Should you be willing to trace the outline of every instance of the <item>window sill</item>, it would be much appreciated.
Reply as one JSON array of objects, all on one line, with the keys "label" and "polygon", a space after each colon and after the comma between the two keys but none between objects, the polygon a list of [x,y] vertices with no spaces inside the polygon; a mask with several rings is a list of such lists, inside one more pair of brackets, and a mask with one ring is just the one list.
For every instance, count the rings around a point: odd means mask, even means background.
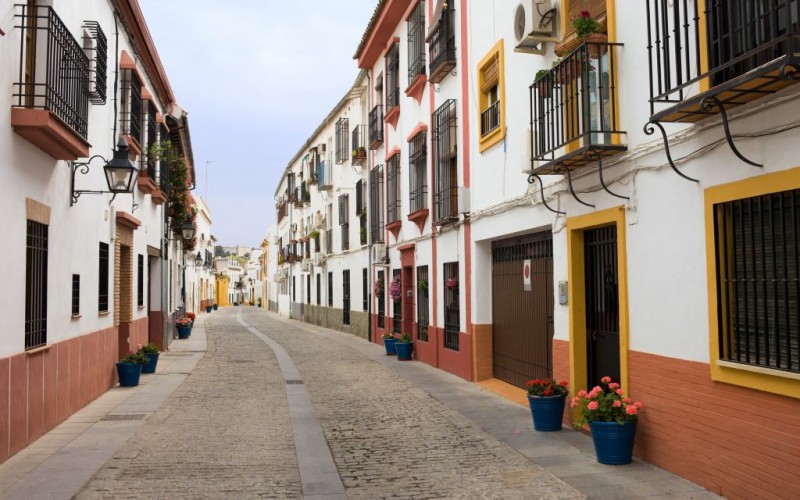
[{"label": "window sill", "polygon": [[81,318],[83,316],[80,314],[72,314],[71,317],[72,320],[76,320]]},{"label": "window sill", "polygon": [[504,139],[505,135],[502,125],[502,119],[501,124],[496,127],[486,134],[481,136],[479,139],[479,152],[482,153],[500,142]]},{"label": "window sill", "polygon": [[26,351],[26,355],[30,357],[31,356],[46,352],[47,351],[51,349],[52,345],[49,345],[45,344],[47,345],[37,347]]},{"label": "window sill", "polygon": [[91,145],[87,141],[65,124],[51,111],[42,109],[12,108],[11,113],[11,124],[15,132],[57,160],[75,160],[88,157]]},{"label": "window sill", "polygon": [[396,128],[399,117],[400,111],[400,106],[394,106],[384,114],[384,122],[390,125],[395,128]]},{"label": "window sill", "polygon": [[412,213],[407,216],[408,220],[416,223],[418,227],[421,235],[423,232],[425,223],[429,214],[429,208],[423,208]]},{"label": "window sill", "polygon": [[745,387],[755,390],[769,392],[800,399],[800,373],[796,373],[720,360],[711,364],[712,380]]},{"label": "window sill", "polygon": [[406,96],[413,98],[420,104],[424,92],[425,86],[427,82],[427,76],[424,74],[419,74],[414,80],[405,90],[404,92]]},{"label": "window sill", "polygon": [[98,316],[106,316],[110,315],[110,311],[108,310],[104,311],[100,311],[98,312]]}]

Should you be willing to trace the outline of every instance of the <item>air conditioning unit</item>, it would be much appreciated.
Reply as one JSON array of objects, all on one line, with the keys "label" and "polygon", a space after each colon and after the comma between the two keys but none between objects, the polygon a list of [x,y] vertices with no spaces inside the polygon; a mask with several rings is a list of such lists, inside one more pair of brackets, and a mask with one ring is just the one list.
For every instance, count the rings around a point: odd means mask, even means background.
[{"label": "air conditioning unit", "polygon": [[371,261],[372,259],[373,264],[380,264],[384,263],[387,259],[386,252],[386,246],[383,244],[376,244],[371,247],[372,255]]},{"label": "air conditioning unit", "polygon": [[318,252],[314,254],[313,260],[313,264],[316,266],[321,267],[324,263],[326,259],[326,255],[322,252]]},{"label": "air conditioning unit", "polygon": [[304,259],[302,262],[302,271],[305,272],[311,272],[312,270],[312,263],[311,259]]},{"label": "air conditioning unit", "polygon": [[524,0],[517,6],[514,17],[514,31],[516,42],[515,51],[543,55],[545,51],[544,42],[557,42],[556,31],[557,10],[553,7],[550,0]]}]

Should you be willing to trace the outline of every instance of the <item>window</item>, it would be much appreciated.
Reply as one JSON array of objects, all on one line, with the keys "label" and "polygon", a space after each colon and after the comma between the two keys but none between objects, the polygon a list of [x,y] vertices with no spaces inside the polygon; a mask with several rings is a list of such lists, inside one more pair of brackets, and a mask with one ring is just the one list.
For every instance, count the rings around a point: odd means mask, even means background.
[{"label": "window", "polygon": [[789,191],[768,194],[714,204],[714,219],[716,239],[717,281],[719,356],[721,360],[757,367],[800,373],[800,301],[796,284],[799,278],[798,258],[800,231],[800,188]]},{"label": "window", "polygon": [[342,320],[344,325],[350,325],[350,270],[343,270],[343,280],[342,284],[343,290],[343,313]]},{"label": "window", "polygon": [[333,215],[332,204],[328,204],[327,209],[327,215],[325,219],[327,228],[326,231],[326,239],[325,243],[326,247],[326,253],[331,254],[333,250],[332,233],[332,221]]},{"label": "window", "polygon": [[451,8],[439,8],[445,3],[439,2],[431,22],[431,28],[427,37],[429,44],[429,83],[440,83],[456,65],[455,24],[455,10]]},{"label": "window", "polygon": [[341,248],[343,252],[349,249],[349,195],[340,195],[338,199],[339,213],[339,221],[341,228]]},{"label": "window", "polygon": [[362,311],[368,311],[369,301],[368,278],[368,268],[362,268]]},{"label": "window", "polygon": [[292,279],[292,302],[296,302],[296,277],[293,276]]},{"label": "window", "polygon": [[156,171],[155,156],[148,153],[151,147],[157,143],[156,136],[158,128],[156,121],[156,117],[157,111],[155,106],[151,100],[146,100],[144,107],[147,119],[146,121],[147,127],[144,144],[142,144],[144,153],[141,157],[142,168],[146,170],[148,177],[155,182],[156,176]]},{"label": "window", "polygon": [[444,322],[444,347],[450,349],[458,351],[459,347],[460,315],[459,286],[459,262],[451,262],[443,264],[443,273],[444,305],[445,309]]},{"label": "window", "polygon": [[311,276],[310,274],[306,276],[306,303],[309,304],[311,303]]},{"label": "window", "polygon": [[441,222],[458,216],[457,143],[456,100],[450,99],[437,109],[432,117],[433,136],[432,134],[433,164],[435,175],[436,188],[434,194],[435,211],[434,220]]},{"label": "window", "polygon": [[136,72],[130,69],[124,69],[120,71],[122,76],[121,85],[122,90],[120,102],[121,104],[121,121],[122,133],[129,136],[135,140],[138,147],[142,144],[142,129],[143,107],[141,92],[142,84]]},{"label": "window", "polygon": [[346,118],[340,118],[335,125],[335,148],[336,164],[339,165],[343,164],[350,156],[349,146],[349,120]]},{"label": "window", "polygon": [[[383,106],[379,103],[369,112],[369,146],[371,150],[377,149],[383,142]],[[376,98],[380,100],[380,97]]]},{"label": "window", "polygon": [[138,255],[137,278],[137,304],[140,308],[144,306],[144,256],[140,254]]},{"label": "window", "polygon": [[428,342],[429,312],[429,293],[428,266],[419,266],[416,273],[417,281],[417,340]]},{"label": "window", "polygon": [[387,223],[391,223],[400,220],[401,202],[400,177],[400,155],[396,154],[387,161],[387,184],[388,204]]},{"label": "window", "polygon": [[387,53],[385,58],[386,70],[386,102],[385,106],[388,114],[393,107],[399,106],[400,87],[399,86],[399,43],[394,43]]},{"label": "window", "polygon": [[378,278],[377,277],[378,283],[382,284],[382,288],[378,294],[376,291],[376,296],[378,304],[377,319],[377,326],[380,328],[385,328],[385,291],[386,287],[384,279],[385,272],[383,270],[379,270],[377,274]]},{"label": "window", "polygon": [[[403,333],[402,328],[402,300],[395,300],[392,296],[393,312],[393,331],[397,333]],[[392,271],[392,281],[400,283],[401,281],[401,270],[397,269]]]},{"label": "window", "polygon": [[365,202],[365,197],[364,184],[362,180],[357,181],[355,190],[356,194],[355,212],[359,222],[359,227],[360,245],[367,245],[367,210]]},{"label": "window", "polygon": [[480,126],[479,150],[482,152],[501,141],[505,137],[504,95],[504,63],[503,40],[500,40],[478,64],[478,74],[480,91],[479,96],[479,108],[481,113]]},{"label": "window", "polygon": [[328,307],[333,307],[333,272],[328,272]]},{"label": "window", "polygon": [[426,167],[427,161],[426,132],[419,132],[409,143],[409,172],[410,176],[409,180],[410,188],[409,186],[410,209],[412,213],[427,208],[427,171]]},{"label": "window", "polygon": [[72,274],[72,310],[71,314],[75,317],[80,315],[80,274]]},{"label": "window", "polygon": [[48,279],[48,240],[49,226],[29,219],[27,225],[26,266],[25,336],[25,349],[27,350],[42,346],[47,343],[47,301]]},{"label": "window", "polygon": [[408,42],[408,85],[411,85],[418,76],[425,75],[426,70],[425,66],[426,62],[425,45],[425,1],[420,1],[410,16],[407,20]]},{"label": "window", "polygon": [[94,21],[84,21],[83,26],[85,33],[83,39],[83,48],[89,60],[89,83],[88,87],[89,99],[93,104],[101,105],[106,103],[107,81],[107,62],[108,48],[107,39],[102,29],[98,23]]},{"label": "window", "polygon": [[384,243],[384,205],[383,182],[383,165],[377,165],[370,173],[370,241],[373,243]]},{"label": "window", "polygon": [[321,274],[317,273],[319,274],[316,274],[316,304],[319,305],[321,304]]},{"label": "window", "polygon": [[109,244],[101,242],[99,244],[99,271],[98,294],[98,312],[109,312]]}]

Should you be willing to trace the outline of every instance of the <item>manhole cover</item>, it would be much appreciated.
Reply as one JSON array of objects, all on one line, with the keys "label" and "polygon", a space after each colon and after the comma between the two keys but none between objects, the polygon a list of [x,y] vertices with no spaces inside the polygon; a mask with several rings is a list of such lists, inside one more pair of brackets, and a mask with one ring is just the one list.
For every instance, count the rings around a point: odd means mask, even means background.
[{"label": "manhole cover", "polygon": [[303,380],[298,380],[294,379],[292,380],[285,380],[285,383],[288,385],[295,384],[297,385],[304,384]]},{"label": "manhole cover", "polygon": [[139,420],[143,420],[146,414],[117,414],[115,415],[107,415],[100,420],[103,421],[120,421]]}]

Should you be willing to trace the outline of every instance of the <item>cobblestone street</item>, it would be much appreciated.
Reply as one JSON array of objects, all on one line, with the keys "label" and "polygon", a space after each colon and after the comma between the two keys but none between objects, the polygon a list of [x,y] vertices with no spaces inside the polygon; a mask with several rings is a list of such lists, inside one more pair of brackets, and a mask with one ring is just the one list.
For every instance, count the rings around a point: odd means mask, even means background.
[{"label": "cobblestone street", "polygon": [[[581,498],[582,495],[407,381],[339,341],[320,336],[254,309],[244,308],[243,320],[283,345],[298,366],[349,498],[442,498],[446,497],[495,498]],[[298,498],[303,494],[294,447],[284,382],[275,356],[268,346],[238,323],[235,309],[229,308],[207,319],[208,351],[185,382],[84,488],[78,498],[145,497],[158,498],[249,497]]]}]

